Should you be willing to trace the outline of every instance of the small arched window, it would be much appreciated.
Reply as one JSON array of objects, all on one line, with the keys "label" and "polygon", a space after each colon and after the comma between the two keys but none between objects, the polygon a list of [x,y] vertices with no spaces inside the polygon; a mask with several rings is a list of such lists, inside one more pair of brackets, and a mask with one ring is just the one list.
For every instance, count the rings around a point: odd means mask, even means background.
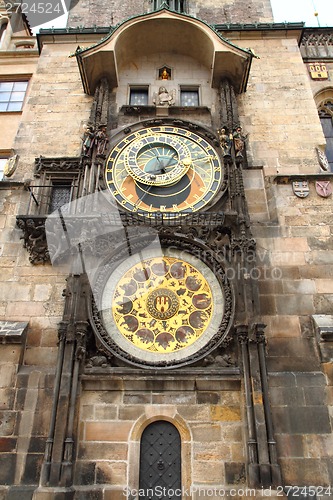
[{"label": "small arched window", "polygon": [[328,162],[330,166],[330,170],[333,171],[333,98],[328,100],[322,104],[319,108],[319,115],[326,141],[326,149],[325,151]]}]

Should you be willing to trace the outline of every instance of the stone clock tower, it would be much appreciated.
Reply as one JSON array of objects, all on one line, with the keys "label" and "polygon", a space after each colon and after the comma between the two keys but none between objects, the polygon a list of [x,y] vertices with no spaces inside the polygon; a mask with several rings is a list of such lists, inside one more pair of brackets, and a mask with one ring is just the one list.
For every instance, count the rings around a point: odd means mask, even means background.
[{"label": "stone clock tower", "polygon": [[[20,348],[12,403],[17,413],[17,443],[3,491],[11,493],[9,484],[32,499],[162,500],[262,496],[290,498],[291,487],[327,486],[331,478],[331,424],[327,381],[331,376],[331,331],[322,325],[330,321],[324,263],[330,258],[319,252],[329,232],[317,213],[328,211],[331,173],[324,152],[324,140],[311,86],[298,45],[303,44],[303,24],[274,24],[269,0],[180,0],[102,1],[74,4],[69,14],[68,28],[44,30],[38,35],[38,63],[34,71],[26,65],[21,80],[31,71],[26,104],[14,143],[17,167],[7,185],[29,205],[25,214],[21,200],[15,213],[18,256],[13,279],[31,283],[25,295],[21,284],[9,297],[18,297],[18,305],[0,326],[3,330],[16,321],[17,336],[2,334],[3,345],[15,338]],[[322,109],[331,110],[329,91],[324,90]],[[311,217],[317,217],[311,235],[306,229]],[[19,297],[29,297],[29,307],[22,307]],[[307,205],[310,189],[315,198]],[[307,266],[317,260],[315,270]],[[23,234],[24,251],[18,236]]]},{"label": "stone clock tower", "polygon": [[[59,393],[54,401],[54,426],[42,467],[40,496],[61,485],[65,488],[96,481],[97,476],[119,495],[126,484],[130,491],[141,490],[140,498],[158,498],[158,488],[166,488],[173,499],[175,489],[203,487],[208,495],[210,483],[230,486],[246,481],[252,488],[281,485],[267,391],[264,326],[261,320],[257,290],[251,274],[256,264],[256,243],[252,235],[243,182],[243,170],[248,168],[246,137],[240,122],[239,102],[247,87],[254,52],[229,41],[194,14],[199,13],[209,21],[219,14],[234,17],[244,4],[224,4],[211,10],[199,2],[179,2],[171,7],[165,2],[160,5],[147,4],[147,12],[134,12],[100,41],[87,48],[79,46],[74,52],[85,92],[92,97],[90,115],[86,122],[78,171],[76,200],[52,213],[47,222],[48,246],[53,264],[64,261],[72,266],[65,294],[65,310],[60,333],[62,356],[58,367]],[[109,455],[110,441],[122,444],[123,459],[104,469],[102,461]],[[212,441],[217,442],[212,468],[208,450]],[[122,469],[117,472],[122,488],[113,482],[114,467]],[[44,159],[40,159],[39,173],[48,169]],[[266,402],[255,399],[252,384]],[[223,449],[226,443],[234,450],[225,456]],[[207,483],[206,466],[212,469]],[[66,373],[71,379],[70,387],[66,383]],[[79,15],[80,4],[72,14]]]}]

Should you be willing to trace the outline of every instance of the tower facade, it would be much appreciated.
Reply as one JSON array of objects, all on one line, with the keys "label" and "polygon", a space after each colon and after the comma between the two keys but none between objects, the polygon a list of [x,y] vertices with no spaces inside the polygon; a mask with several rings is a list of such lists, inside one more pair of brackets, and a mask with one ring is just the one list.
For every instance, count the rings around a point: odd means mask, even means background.
[{"label": "tower facade", "polygon": [[4,27],[0,54],[5,68],[0,76],[0,110],[5,128],[13,133],[1,138],[4,175],[1,184],[2,220],[0,355],[2,411],[0,450],[0,493],[4,498],[63,499],[175,499],[271,497],[332,496],[332,245],[332,74],[333,42],[331,29],[305,29],[302,23],[273,24],[270,2],[203,2],[184,1],[77,4],[71,9],[67,28],[40,31],[36,43],[23,19],[25,30],[14,36]]},{"label": "tower facade", "polygon": [[271,5],[269,0],[262,1],[254,0],[247,1],[243,0],[228,1],[220,0],[215,2],[200,0],[193,1],[183,0],[145,0],[140,3],[130,0],[123,2],[119,2],[115,0],[110,2],[88,3],[77,2],[71,9],[69,15],[68,26],[74,27],[79,26],[114,26],[131,16],[152,12],[160,8],[165,7],[195,17],[213,25],[218,22],[223,24],[236,23],[244,24],[255,23],[273,22],[273,17]]}]

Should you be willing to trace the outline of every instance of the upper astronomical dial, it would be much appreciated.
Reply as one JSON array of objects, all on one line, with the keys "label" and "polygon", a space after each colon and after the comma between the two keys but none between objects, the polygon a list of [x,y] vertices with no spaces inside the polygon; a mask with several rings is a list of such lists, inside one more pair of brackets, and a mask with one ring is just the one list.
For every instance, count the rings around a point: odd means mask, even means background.
[{"label": "upper astronomical dial", "polygon": [[145,213],[149,216],[155,212],[178,213],[192,213],[205,208],[207,204],[211,202],[221,188],[223,177],[223,169],[222,164],[216,151],[208,141],[198,134],[182,128],[170,126],[157,126],[139,130],[126,136],[114,147],[109,156],[106,169],[106,182],[113,196],[124,209],[132,212]]},{"label": "upper astronomical dial", "polygon": [[187,171],[191,164],[191,154],[189,148],[180,140],[176,137],[163,133],[158,133],[144,137],[133,142],[125,157],[125,163],[126,169],[130,176],[137,181],[147,185],[165,186],[173,184],[179,180]]}]

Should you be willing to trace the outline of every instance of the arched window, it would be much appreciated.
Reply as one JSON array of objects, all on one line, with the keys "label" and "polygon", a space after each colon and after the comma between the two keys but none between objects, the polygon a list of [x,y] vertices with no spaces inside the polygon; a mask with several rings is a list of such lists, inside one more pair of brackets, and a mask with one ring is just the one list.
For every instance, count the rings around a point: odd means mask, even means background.
[{"label": "arched window", "polygon": [[328,100],[322,104],[319,108],[319,114],[322,126],[326,141],[326,148],[325,152],[330,166],[331,171],[333,171],[333,98]]},{"label": "arched window", "polygon": [[179,500],[179,496],[175,495],[176,490],[181,490],[181,440],[179,432],[174,425],[167,421],[159,420],[148,425],[142,434],[140,448],[140,463],[139,486],[140,491],[145,493],[140,496],[140,500],[156,500],[160,498],[159,491],[164,491],[168,494],[164,497],[169,500]]}]

